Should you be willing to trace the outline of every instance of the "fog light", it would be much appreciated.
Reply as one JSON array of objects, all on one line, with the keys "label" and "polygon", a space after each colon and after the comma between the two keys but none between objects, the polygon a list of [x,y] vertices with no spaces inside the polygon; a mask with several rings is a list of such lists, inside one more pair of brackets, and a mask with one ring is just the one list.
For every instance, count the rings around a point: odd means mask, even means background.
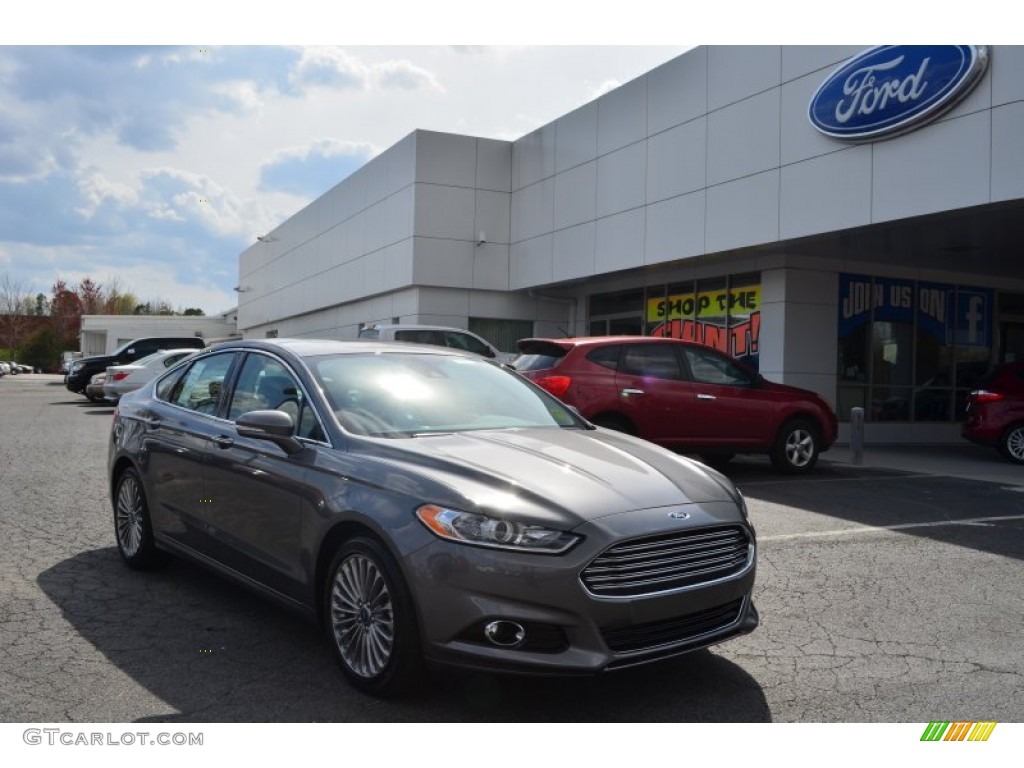
[{"label": "fog light", "polygon": [[493,645],[509,648],[519,647],[525,640],[526,634],[523,626],[515,622],[503,620],[490,621],[484,628],[484,635]]}]

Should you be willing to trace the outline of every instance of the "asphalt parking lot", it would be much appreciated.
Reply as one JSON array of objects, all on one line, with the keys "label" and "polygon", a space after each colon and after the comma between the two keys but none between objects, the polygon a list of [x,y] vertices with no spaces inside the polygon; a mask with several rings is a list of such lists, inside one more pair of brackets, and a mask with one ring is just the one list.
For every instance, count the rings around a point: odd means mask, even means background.
[{"label": "asphalt parking lot", "polygon": [[926,722],[934,720],[1024,721],[1024,642],[1024,469],[1018,483],[826,461],[808,478],[781,478],[761,459],[741,460],[727,470],[744,492],[759,536],[759,570],[755,598],[763,623],[754,634],[673,661],[591,679],[541,680],[440,671],[427,691],[412,700],[378,702],[347,687],[314,626],[194,565],[178,561],[153,574],[125,569],[115,550],[105,475],[106,443],[113,410],[68,393],[57,376],[27,375],[0,380],[0,541],[0,720],[5,722],[462,721],[673,722]]}]

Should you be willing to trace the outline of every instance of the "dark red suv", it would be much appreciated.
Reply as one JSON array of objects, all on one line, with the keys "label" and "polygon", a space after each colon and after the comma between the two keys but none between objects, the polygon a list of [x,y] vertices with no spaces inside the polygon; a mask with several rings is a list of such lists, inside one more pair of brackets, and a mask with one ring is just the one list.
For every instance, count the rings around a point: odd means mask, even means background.
[{"label": "dark red suv", "polygon": [[1024,464],[1024,361],[1004,364],[993,369],[977,380],[975,390],[970,393],[967,401],[966,416],[962,429],[963,437],[978,444],[994,446],[1011,462]]},{"label": "dark red suv", "polygon": [[672,449],[701,455],[710,463],[722,463],[737,453],[768,453],[777,468],[790,474],[812,470],[820,452],[827,450],[836,439],[837,419],[831,406],[815,392],[770,382],[742,363],[711,348],[681,340],[625,336],[560,339],[522,339],[517,344],[520,354],[513,364],[520,373],[570,405],[595,424],[633,434]]}]

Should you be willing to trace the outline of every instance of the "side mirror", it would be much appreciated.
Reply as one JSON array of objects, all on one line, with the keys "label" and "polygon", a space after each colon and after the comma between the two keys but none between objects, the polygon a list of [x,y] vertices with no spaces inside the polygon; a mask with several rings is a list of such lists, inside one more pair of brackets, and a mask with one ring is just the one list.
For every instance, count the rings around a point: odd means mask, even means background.
[{"label": "side mirror", "polygon": [[294,437],[295,427],[292,417],[288,414],[277,410],[256,410],[241,415],[235,422],[237,432],[240,436],[271,441],[277,445],[289,455],[293,455],[302,451],[304,445]]}]

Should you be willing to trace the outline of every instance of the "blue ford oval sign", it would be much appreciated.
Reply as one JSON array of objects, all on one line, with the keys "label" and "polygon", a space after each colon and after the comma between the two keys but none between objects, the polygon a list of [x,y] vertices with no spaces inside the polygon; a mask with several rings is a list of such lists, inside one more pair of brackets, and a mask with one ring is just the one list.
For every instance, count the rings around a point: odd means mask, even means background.
[{"label": "blue ford oval sign", "polygon": [[948,45],[944,46],[879,46],[858,55],[833,72],[814,94],[809,107],[809,120],[821,132],[832,137],[856,141],[874,140],[904,133],[938,117],[959,101],[976,84],[987,67],[988,55],[986,46]]}]

